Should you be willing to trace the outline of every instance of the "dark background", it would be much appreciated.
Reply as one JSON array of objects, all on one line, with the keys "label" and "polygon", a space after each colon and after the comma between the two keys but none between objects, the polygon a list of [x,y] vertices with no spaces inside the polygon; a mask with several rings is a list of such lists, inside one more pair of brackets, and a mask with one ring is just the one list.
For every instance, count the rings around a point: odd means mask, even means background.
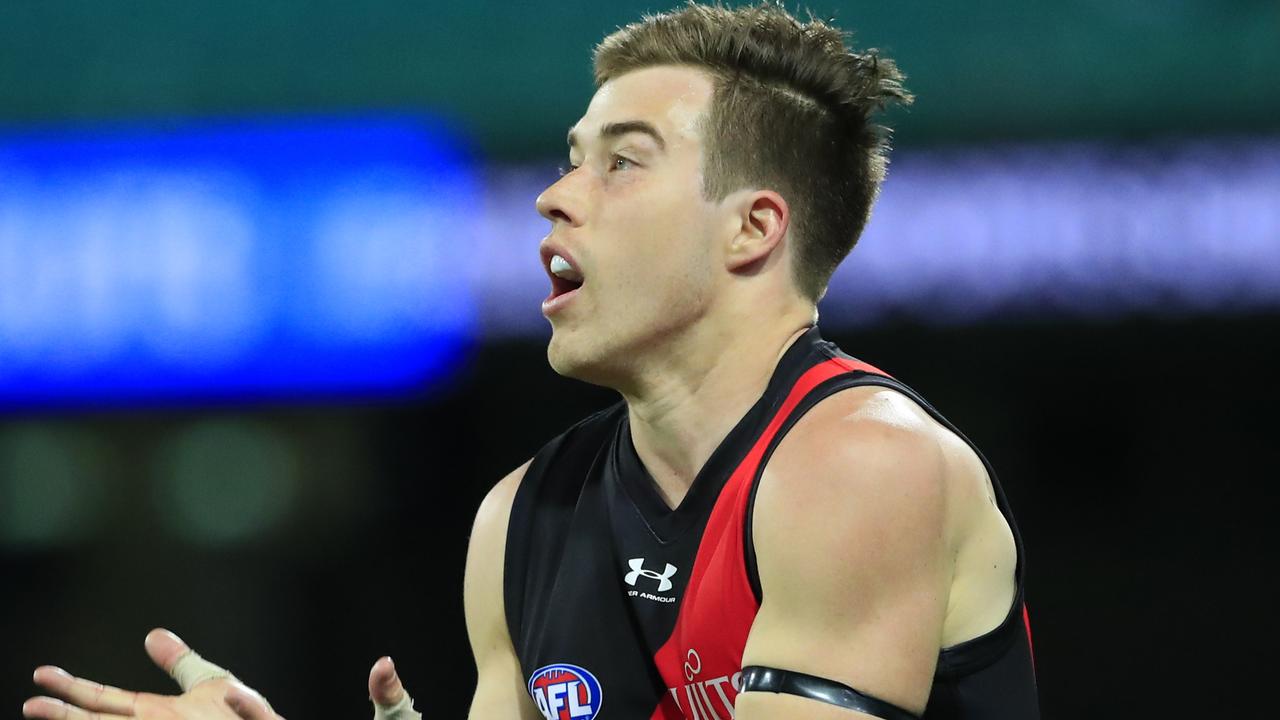
[{"label": "dark background", "polygon": [[[130,688],[169,692],[172,684],[143,654],[142,638],[152,626],[169,626],[208,657],[233,669],[291,719],[366,717],[366,674],[374,658],[391,653],[426,718],[462,717],[475,679],[462,621],[461,578],[470,519],[488,487],[570,423],[615,399],[610,392],[559,378],[545,365],[545,329],[523,335],[481,338],[464,370],[443,393],[386,399],[25,410],[0,414],[4,437],[78,446],[64,472],[92,463],[94,479],[75,523],[53,543],[0,545],[0,717],[17,717],[35,665],[54,662],[87,677]],[[1280,361],[1280,310],[1160,313],[1158,309],[1084,318],[1027,312],[949,327],[883,317],[862,327],[826,328],[827,337],[920,390],[983,449],[998,470],[1027,544],[1028,594],[1045,717],[1192,717],[1226,707],[1239,714],[1269,711],[1265,671],[1276,634],[1271,577],[1277,546],[1272,524],[1280,459],[1272,412],[1280,392],[1272,373]],[[591,93],[587,59],[593,41],[650,8],[639,3],[520,6],[499,4],[212,2],[12,2],[0,7],[0,126],[41,128],[124,120],[379,109],[433,109],[471,129],[483,157],[496,164],[551,158]],[[916,2],[814,6],[858,28],[862,43],[884,46],[907,68],[920,101],[901,121],[898,148],[1086,138],[1125,142],[1280,131],[1280,11],[1273,2],[947,4]],[[290,450],[298,479],[288,514],[263,535],[234,543],[198,542],[170,531],[157,479],[177,437],[198,428],[246,429]],[[211,498],[238,491],[234,483],[209,490]],[[494,108],[521,108],[520,122]],[[14,460],[0,474],[27,471]]]},{"label": "dark background", "polygon": [[[1263,711],[1262,689],[1276,626],[1270,577],[1277,545],[1273,521],[1280,459],[1271,412],[1280,394],[1270,375],[1280,358],[1280,317],[1171,321],[1140,319],[1093,325],[1022,324],[946,330],[898,325],[832,336],[850,351],[891,371],[923,392],[981,446],[998,469],[1024,535],[1028,554],[1028,591],[1045,715],[1051,717],[1191,716],[1185,687],[1241,710]],[[540,342],[487,345],[455,387],[438,401],[389,406],[221,410],[304,438],[339,437],[372,464],[343,520],[287,528],[289,541],[207,553],[156,539],[152,507],[126,481],[118,511],[94,542],[63,551],[6,555],[0,609],[6,648],[0,659],[4,706],[16,717],[30,668],[51,661],[96,679],[156,691],[170,690],[168,678],[149,666],[140,643],[149,627],[165,624],[264,692],[289,717],[360,717],[367,712],[364,679],[374,658],[390,653],[427,716],[460,718],[475,677],[462,624],[460,581],[471,516],[489,483],[530,457],[548,436],[613,399],[609,393],[557,377],[547,368]],[[112,438],[122,466],[145,466],[161,427],[205,420],[208,410],[41,418],[30,422],[72,422]]]}]

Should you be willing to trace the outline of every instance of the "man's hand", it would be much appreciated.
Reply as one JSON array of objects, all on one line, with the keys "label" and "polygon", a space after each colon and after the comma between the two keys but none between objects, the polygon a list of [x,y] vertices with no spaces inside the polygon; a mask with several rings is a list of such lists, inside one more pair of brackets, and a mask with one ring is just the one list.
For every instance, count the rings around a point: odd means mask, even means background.
[{"label": "man's hand", "polygon": [[172,696],[127,691],[75,677],[56,667],[44,665],[35,671],[34,682],[63,700],[43,696],[30,699],[22,706],[25,718],[44,720],[122,720],[126,718],[151,720],[284,720],[275,714],[262,696],[238,681],[225,670],[202,659],[174,634],[158,628],[147,635],[144,646],[152,660],[178,682],[183,691],[182,695]]}]

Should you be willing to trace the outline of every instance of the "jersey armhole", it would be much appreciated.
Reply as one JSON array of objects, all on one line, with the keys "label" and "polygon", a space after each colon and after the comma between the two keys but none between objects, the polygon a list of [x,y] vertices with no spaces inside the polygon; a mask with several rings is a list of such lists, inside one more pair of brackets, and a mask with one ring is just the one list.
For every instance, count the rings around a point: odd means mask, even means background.
[{"label": "jersey armhole", "polygon": [[560,443],[558,438],[540,449],[530,463],[512,501],[508,519],[507,535],[504,540],[503,595],[504,612],[509,634],[514,647],[520,648],[523,613],[522,600],[525,594],[526,576],[525,571],[529,564],[528,543],[523,540],[532,532],[532,518],[528,508],[536,494],[535,486],[543,476],[552,456]]},{"label": "jersey armhole", "polygon": [[779,428],[762,455],[751,482],[744,518],[744,558],[748,580],[757,604],[762,603],[762,593],[753,538],[752,521],[757,492],[762,474],[773,453],[792,427],[819,402],[834,393],[847,388],[870,384],[879,384],[866,382],[866,378],[879,377],[860,371],[835,376],[815,386],[795,407]]},{"label": "jersey armhole", "polygon": [[1016,555],[1014,597],[1006,616],[998,626],[984,634],[950,647],[941,649],[936,674],[941,677],[965,675],[987,665],[999,658],[1017,638],[1017,621],[1025,612],[1025,553],[1021,536],[993,467],[977,446],[918,393],[896,379],[859,370],[832,378],[814,387],[794,409],[769,444],[756,469],[749,492],[743,524],[745,569],[757,606],[763,601],[752,529],[755,501],[761,477],[771,455],[790,429],[817,403],[838,391],[861,386],[880,386],[900,392],[917,404],[938,422],[955,434],[975,452],[990,477],[999,509],[1009,526],[1014,538]]}]

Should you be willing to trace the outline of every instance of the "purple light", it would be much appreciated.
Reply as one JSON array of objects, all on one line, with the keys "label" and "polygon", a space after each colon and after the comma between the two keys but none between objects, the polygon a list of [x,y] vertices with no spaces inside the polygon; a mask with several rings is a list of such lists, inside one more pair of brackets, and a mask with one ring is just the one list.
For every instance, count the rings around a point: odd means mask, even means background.
[{"label": "purple light", "polygon": [[[897,155],[869,226],[858,246],[837,272],[821,306],[823,323],[830,327],[879,322],[891,315],[931,323],[965,323],[1010,316],[1098,317],[1140,313],[1228,313],[1280,308],[1280,138],[1231,138],[1126,146],[1090,143],[906,152]],[[546,332],[538,307],[549,286],[536,258],[536,245],[549,226],[533,209],[534,198],[555,176],[549,168],[497,168],[486,179],[486,198],[473,243],[479,262],[472,263],[486,331],[492,335],[526,335]]]}]

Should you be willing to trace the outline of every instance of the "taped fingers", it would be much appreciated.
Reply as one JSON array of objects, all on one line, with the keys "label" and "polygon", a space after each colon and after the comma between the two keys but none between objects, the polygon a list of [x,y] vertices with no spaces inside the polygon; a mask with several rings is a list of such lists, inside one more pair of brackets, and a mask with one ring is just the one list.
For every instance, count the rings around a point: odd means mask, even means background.
[{"label": "taped fingers", "polygon": [[374,720],[420,720],[421,714],[414,710],[412,698],[404,688],[395,669],[394,661],[387,656],[376,661],[370,672],[369,683],[370,697],[375,707]]},{"label": "taped fingers", "polygon": [[44,697],[36,697],[25,702],[22,709],[24,717],[33,720],[130,720],[133,716],[98,712],[93,712],[83,709],[54,698]]},{"label": "taped fingers", "polygon": [[228,679],[232,681],[236,680],[230,672],[204,659],[193,650],[189,650],[180,657],[169,672],[172,678],[177,682],[184,693],[189,691],[197,685],[203,682],[214,679]]},{"label": "taped fingers", "polygon": [[[73,676],[60,668],[44,665],[36,670],[33,679],[37,684],[73,705],[91,712],[110,713],[123,716],[132,715],[137,698],[136,693]],[[78,716],[69,715],[67,717],[73,719]]]},{"label": "taped fingers", "polygon": [[256,699],[255,705],[259,703],[271,712],[270,703],[260,694],[244,685],[229,671],[224,668],[206,660],[192,649],[175,634],[162,628],[157,628],[150,632],[144,642],[147,651],[154,662],[168,673],[177,683],[184,694],[189,693],[203,683],[213,680],[225,680],[231,689],[239,688],[249,697]]},{"label": "taped fingers", "polygon": [[375,709],[374,720],[421,720],[422,715],[413,709],[413,701],[406,690],[398,703],[391,705],[382,705],[375,703]]}]

